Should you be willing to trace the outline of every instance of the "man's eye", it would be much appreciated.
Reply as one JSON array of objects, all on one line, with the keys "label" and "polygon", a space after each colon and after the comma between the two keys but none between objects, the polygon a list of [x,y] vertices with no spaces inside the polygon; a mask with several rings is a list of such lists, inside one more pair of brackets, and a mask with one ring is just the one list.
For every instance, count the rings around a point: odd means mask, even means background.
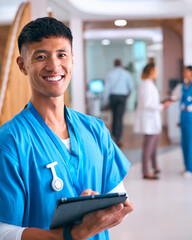
[{"label": "man's eye", "polygon": [[59,57],[67,57],[67,54],[63,53],[59,54]]},{"label": "man's eye", "polygon": [[41,55],[36,58],[38,59],[45,59],[45,56]]}]

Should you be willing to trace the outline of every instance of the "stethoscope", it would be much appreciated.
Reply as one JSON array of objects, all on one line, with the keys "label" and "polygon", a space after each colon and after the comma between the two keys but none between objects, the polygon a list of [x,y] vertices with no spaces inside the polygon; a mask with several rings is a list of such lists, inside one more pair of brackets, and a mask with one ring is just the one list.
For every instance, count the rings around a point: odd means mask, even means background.
[{"label": "stethoscope", "polygon": [[56,161],[52,163],[46,165],[46,168],[50,168],[53,176],[52,183],[51,183],[53,190],[58,191],[62,190],[63,186],[63,182],[62,179],[59,178],[56,174],[55,167],[53,166],[57,165],[57,162]]}]

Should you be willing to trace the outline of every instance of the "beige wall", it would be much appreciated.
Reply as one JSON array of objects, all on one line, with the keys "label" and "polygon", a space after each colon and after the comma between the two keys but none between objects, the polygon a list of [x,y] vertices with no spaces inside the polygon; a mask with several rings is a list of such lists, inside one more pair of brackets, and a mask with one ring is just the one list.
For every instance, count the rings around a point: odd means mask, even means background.
[{"label": "beige wall", "polygon": [[166,94],[168,91],[168,81],[171,79],[180,79],[181,77],[181,63],[183,59],[183,51],[182,36],[180,35],[176,32],[171,29],[164,27],[163,30],[163,66],[164,72],[163,76],[164,82],[164,90]]},{"label": "beige wall", "polygon": [[11,26],[0,26],[0,65],[2,64],[4,53],[5,48],[7,40],[10,27]]},{"label": "beige wall", "polygon": [[[163,73],[163,77],[164,95],[167,96],[168,92],[168,83],[170,79],[179,79],[182,77],[181,74],[183,58],[183,36],[177,32],[170,28],[164,27],[163,30],[163,69],[164,69]],[[168,114],[166,110],[163,115],[163,125],[167,126],[168,118]]]}]

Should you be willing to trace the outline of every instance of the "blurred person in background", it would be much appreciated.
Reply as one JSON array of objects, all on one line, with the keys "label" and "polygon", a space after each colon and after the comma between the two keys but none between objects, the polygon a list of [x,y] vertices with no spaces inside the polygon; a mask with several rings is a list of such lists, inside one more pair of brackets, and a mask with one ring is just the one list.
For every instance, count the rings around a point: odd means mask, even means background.
[{"label": "blurred person in background", "polygon": [[[141,77],[143,81],[141,83],[138,90],[137,104],[135,121],[134,128],[135,133],[143,134],[142,159],[142,171],[144,179],[159,179],[158,174],[160,173],[160,169],[158,167],[156,155],[157,148],[158,142],[158,135],[161,133],[162,127],[160,112],[168,107],[173,101],[168,100],[163,103],[160,103],[160,99],[158,90],[155,84],[155,80],[157,77],[158,71],[157,73],[157,68],[154,63],[148,63],[143,69]],[[150,172],[149,167],[149,161],[153,162],[152,163],[153,173]]]},{"label": "blurred person in background", "polygon": [[183,74],[184,82],[182,87],[181,102],[180,124],[181,132],[181,145],[183,153],[185,169],[182,175],[186,178],[192,178],[192,82],[192,66],[185,66],[183,70]]},{"label": "blurred person in background", "polygon": [[127,98],[128,98],[133,90],[134,87],[132,77],[130,73],[122,67],[122,64],[120,59],[115,59],[114,64],[114,69],[109,73],[108,74],[105,80],[105,91],[104,100],[106,107],[107,110],[110,106],[110,108],[112,112],[112,135],[116,144],[120,147],[122,146],[121,140],[123,124],[123,116],[125,111],[126,103]]}]

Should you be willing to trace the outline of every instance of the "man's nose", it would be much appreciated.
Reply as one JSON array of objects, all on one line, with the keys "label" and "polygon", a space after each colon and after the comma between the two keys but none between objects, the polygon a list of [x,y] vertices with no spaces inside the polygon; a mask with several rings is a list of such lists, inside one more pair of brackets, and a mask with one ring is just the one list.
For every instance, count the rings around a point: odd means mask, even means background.
[{"label": "man's nose", "polygon": [[46,70],[49,71],[56,71],[61,69],[61,63],[59,59],[55,57],[50,57],[47,61],[46,66]]}]

